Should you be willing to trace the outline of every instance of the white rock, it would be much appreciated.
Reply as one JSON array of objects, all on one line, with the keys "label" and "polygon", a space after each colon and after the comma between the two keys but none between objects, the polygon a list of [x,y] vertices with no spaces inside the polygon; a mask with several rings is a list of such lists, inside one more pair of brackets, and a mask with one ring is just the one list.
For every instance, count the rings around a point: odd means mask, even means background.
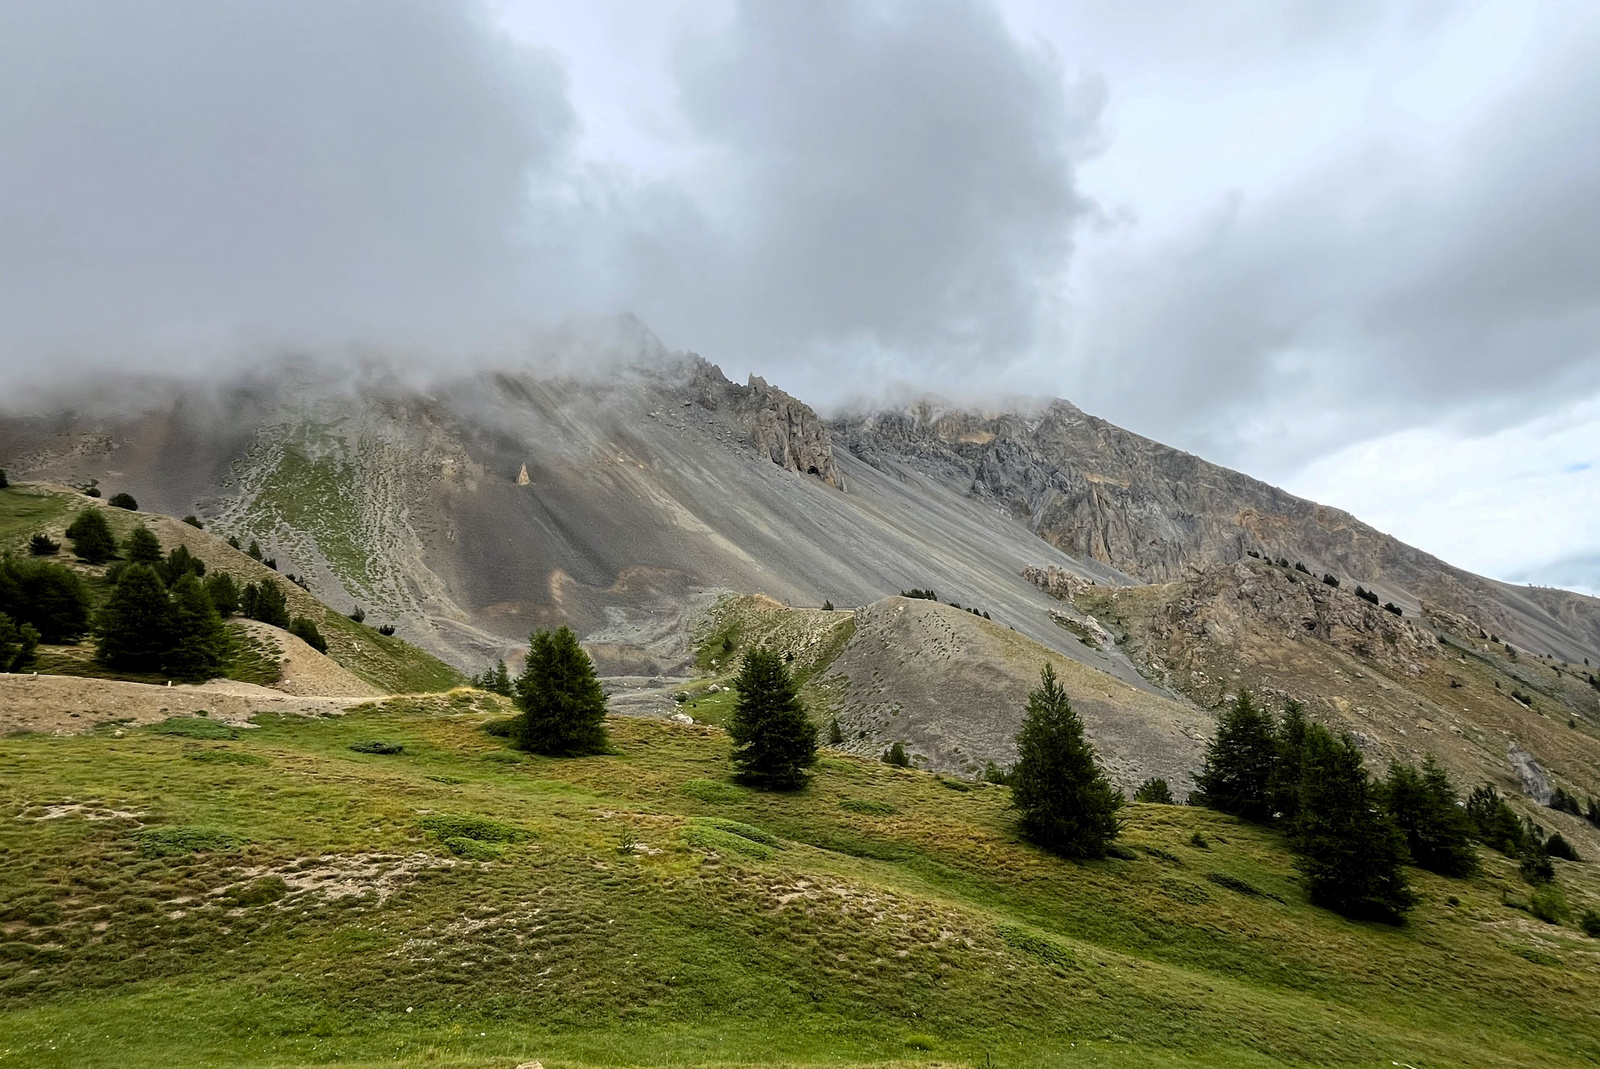
[{"label": "white rock", "polygon": [[692,724],[696,721],[690,716],[682,712],[678,712],[671,715],[670,719],[675,722],[682,724]]}]

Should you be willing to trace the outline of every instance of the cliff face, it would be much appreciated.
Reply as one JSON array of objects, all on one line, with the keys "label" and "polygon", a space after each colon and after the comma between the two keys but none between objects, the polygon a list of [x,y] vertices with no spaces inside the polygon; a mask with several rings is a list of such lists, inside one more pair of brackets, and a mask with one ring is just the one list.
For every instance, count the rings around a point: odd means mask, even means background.
[{"label": "cliff face", "polygon": [[828,426],[809,406],[780,389],[771,386],[761,377],[752,375],[744,387],[729,381],[715,365],[694,356],[692,381],[701,405],[714,411],[725,411],[742,429],[748,443],[759,453],[785,469],[817,477],[830,486],[843,489],[843,480],[835,465]]},{"label": "cliff face", "polygon": [[1574,660],[1600,649],[1600,602],[1574,594],[1513,587],[1466,572],[1376,530],[1344,512],[1302,499],[1268,484],[1118,428],[1060,400],[1037,412],[988,414],[938,410],[927,404],[838,420],[831,425],[841,447],[877,468],[903,463],[1002,506],[1068,555],[1098,561],[1149,583],[1181,579],[1190,569],[1238,561],[1254,550],[1367,586],[1415,613],[1429,606],[1465,614],[1491,630],[1516,636],[1524,643]]}]

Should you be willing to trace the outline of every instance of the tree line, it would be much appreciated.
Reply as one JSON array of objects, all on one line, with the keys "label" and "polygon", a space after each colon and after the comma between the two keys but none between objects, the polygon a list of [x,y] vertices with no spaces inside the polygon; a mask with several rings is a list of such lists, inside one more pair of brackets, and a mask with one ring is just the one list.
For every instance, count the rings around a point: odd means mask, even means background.
[{"label": "tree line", "polygon": [[90,634],[96,640],[96,661],[109,669],[130,673],[159,673],[181,681],[202,681],[225,673],[235,653],[224,620],[236,614],[287,630],[323,653],[328,645],[313,620],[291,615],[283,588],[270,580],[240,586],[235,578],[222,570],[207,574],[206,564],[181,545],[165,553],[157,536],[141,523],[119,544],[99,509],[82,511],[65,532],[77,557],[89,564],[108,564],[103,576],[109,591],[96,612],[88,585],[76,571],[45,559],[59,553],[60,545],[41,533],[29,542],[32,559],[0,558],[0,671],[19,671],[33,661],[38,644],[73,644]]}]

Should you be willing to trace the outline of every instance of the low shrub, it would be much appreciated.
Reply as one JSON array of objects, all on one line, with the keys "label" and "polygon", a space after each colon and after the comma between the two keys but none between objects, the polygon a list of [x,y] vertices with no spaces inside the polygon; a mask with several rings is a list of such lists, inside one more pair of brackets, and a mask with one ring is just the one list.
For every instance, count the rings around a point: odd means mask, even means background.
[{"label": "low shrub", "polygon": [[238,751],[223,749],[189,751],[182,755],[186,759],[207,763],[245,765],[267,765],[270,761],[257,755]]},{"label": "low shrub", "polygon": [[749,794],[745,789],[727,782],[709,779],[698,778],[685,781],[679,788],[680,793],[705,802],[716,804],[735,804],[746,800]]},{"label": "low shrub", "polygon": [[350,744],[347,748],[352,751],[360,753],[386,755],[401,754],[404,749],[404,745],[396,742],[381,740],[366,740]]},{"label": "low shrub", "polygon": [[1198,830],[1194,832],[1189,841],[1190,845],[1202,849],[1209,849],[1209,842],[1203,833]]},{"label": "low shrub", "polygon": [[1554,833],[1544,844],[1545,853],[1551,857],[1573,862],[1581,862],[1582,859],[1570,842],[1565,839],[1560,833]]},{"label": "low shrub", "polygon": [[509,717],[486,721],[481,728],[485,734],[497,738],[510,738],[513,732],[517,717]]},{"label": "low shrub", "polygon": [[248,884],[232,887],[225,891],[223,897],[231,906],[244,907],[263,905],[278,901],[289,893],[289,886],[280,876],[270,875],[258,879]]},{"label": "low shrub", "polygon": [[151,730],[158,734],[201,740],[234,739],[239,738],[239,730],[230,725],[200,716],[173,716],[152,726]]},{"label": "low shrub", "polygon": [[1588,937],[1600,939],[1600,911],[1591,908],[1584,911],[1578,922],[1580,928]]},{"label": "low shrub", "polygon": [[768,846],[776,846],[779,841],[777,837],[756,827],[730,819],[714,817],[691,817],[691,824],[715,829],[739,836],[753,842]]},{"label": "low shrub", "polygon": [[1002,939],[1010,946],[1051,965],[1064,968],[1076,967],[1076,959],[1072,951],[1049,938],[1025,928],[1014,925],[1001,925],[997,930]]},{"label": "low shrub", "polygon": [[424,830],[442,842],[447,842],[452,839],[467,839],[480,842],[501,843],[519,842],[533,837],[532,833],[522,828],[485,818],[467,815],[434,814],[422,818],[420,824]]},{"label": "low shrub", "polygon": [[745,837],[707,824],[692,822],[680,832],[682,839],[691,846],[724,854],[732,853],[757,858],[769,858],[774,853],[771,847]]},{"label": "low shrub", "polygon": [[453,854],[466,860],[481,861],[490,861],[500,858],[505,853],[505,847],[499,844],[466,837],[457,836],[443,840],[443,844]]},{"label": "low shrub", "polygon": [[865,815],[882,816],[894,815],[899,812],[899,808],[887,802],[874,799],[845,799],[840,802],[840,808],[852,812]]},{"label": "low shrub", "polygon": [[1570,918],[1570,910],[1564,895],[1559,887],[1553,883],[1547,883],[1535,888],[1530,898],[1528,911],[1535,917],[1548,924],[1562,924]]},{"label": "low shrub", "polygon": [[183,856],[192,853],[230,851],[238,848],[245,841],[240,837],[217,829],[194,825],[180,825],[154,828],[143,831],[137,837],[140,852],[148,858]]}]

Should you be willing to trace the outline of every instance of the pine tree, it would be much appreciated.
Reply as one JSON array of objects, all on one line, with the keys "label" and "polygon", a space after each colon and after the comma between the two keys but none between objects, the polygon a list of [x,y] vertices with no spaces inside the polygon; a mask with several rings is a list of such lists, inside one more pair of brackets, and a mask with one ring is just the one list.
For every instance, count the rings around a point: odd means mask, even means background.
[{"label": "pine tree", "polygon": [[1301,703],[1290,698],[1278,724],[1275,735],[1275,756],[1271,781],[1272,808],[1282,819],[1292,824],[1299,812],[1299,799],[1307,721]]},{"label": "pine tree", "polygon": [[1124,798],[1109,782],[1053,669],[1048,663],[1041,672],[1040,686],[1029,694],[1023,725],[1017,737],[1019,758],[1011,773],[1012,802],[1022,811],[1021,826],[1025,836],[1044,848],[1067,857],[1100,858],[1121,829],[1117,814]]},{"label": "pine tree", "polygon": [[732,759],[741,780],[763,789],[790,790],[803,787],[817,754],[817,730],[801,704],[796,687],[780,654],[766,646],[759,646],[747,651],[733,685],[738,695],[728,731],[734,743]]},{"label": "pine tree", "polygon": [[4,469],[0,469],[0,489],[4,489],[9,487],[8,479]]},{"label": "pine tree", "polygon": [[146,564],[129,564],[122,572],[101,612],[98,624],[98,659],[108,667],[131,672],[153,672],[158,670],[169,644],[170,605],[166,590],[154,568]]},{"label": "pine tree", "polygon": [[1476,837],[1490,847],[1507,856],[1516,856],[1523,851],[1525,837],[1522,823],[1492,784],[1485,783],[1470,794],[1466,804],[1466,812]]},{"label": "pine tree", "polygon": [[52,540],[45,533],[35,533],[31,538],[29,544],[30,553],[34,556],[52,556],[58,553],[60,549],[60,544]]},{"label": "pine tree", "polygon": [[88,564],[102,564],[116,556],[117,546],[108,523],[99,508],[89,507],[80,512],[65,532],[68,539],[72,541],[75,554]]},{"label": "pine tree", "polygon": [[8,615],[0,612],[0,672],[20,672],[31,662],[40,638],[38,631],[26,623],[18,624]]},{"label": "pine tree", "polygon": [[1379,807],[1359,751],[1348,735],[1338,739],[1319,725],[1307,726],[1300,810],[1291,841],[1300,856],[1297,865],[1306,876],[1312,902],[1350,917],[1398,923],[1415,902],[1401,867],[1406,857],[1403,837]]},{"label": "pine tree", "polygon": [[553,756],[576,756],[601,753],[609,747],[604,725],[606,698],[588,656],[569,627],[564,626],[553,632],[541,631],[532,635],[525,668],[515,683],[515,702],[522,711],[513,727],[513,740],[520,749]]},{"label": "pine tree", "polygon": [[1136,790],[1134,796],[1134,802],[1171,805],[1175,803],[1168,784],[1164,778],[1153,777],[1145,780]]},{"label": "pine tree", "polygon": [[230,645],[228,634],[215,607],[197,577],[190,572],[182,576],[171,590],[169,620],[170,643],[163,657],[163,669],[175,679],[199,682],[220,675],[226,666]]},{"label": "pine tree", "polygon": [[90,596],[83,579],[69,568],[46,561],[0,557],[0,611],[8,615],[17,626],[28,625],[37,631],[40,641],[53,644],[76,643],[89,628]]},{"label": "pine tree", "polygon": [[291,622],[285,593],[275,582],[265,580],[259,583],[248,584],[241,596],[241,610],[244,616],[287,630]]},{"label": "pine tree", "polygon": [[1221,715],[1216,735],[1208,747],[1203,768],[1196,778],[1196,800],[1207,807],[1255,821],[1268,821],[1273,815],[1272,779],[1276,753],[1276,742],[1271,718],[1255,705],[1248,692],[1241,691],[1232,706]]},{"label": "pine tree", "polygon": [[1425,759],[1421,771],[1398,762],[1391,763],[1382,795],[1392,820],[1405,837],[1412,862],[1417,866],[1446,876],[1465,877],[1477,870],[1477,856],[1472,844],[1472,825],[1465,811],[1458,805],[1454,788],[1445,772],[1429,753]]},{"label": "pine tree", "polygon": [[206,572],[205,562],[192,555],[186,547],[179,545],[172,550],[160,567],[162,577],[169,587],[174,587],[183,575],[192,573],[198,578],[204,579]]},{"label": "pine tree", "polygon": [[290,622],[287,628],[289,633],[299,638],[318,652],[326,654],[328,648],[327,643],[313,621],[303,616],[295,616]]},{"label": "pine tree", "polygon": [[236,582],[229,573],[217,571],[207,576],[204,581],[204,588],[214,607],[223,619],[240,611],[241,594]]},{"label": "pine tree", "polygon": [[123,544],[123,556],[130,562],[159,566],[162,562],[161,545],[157,536],[141,523],[129,535]]},{"label": "pine tree", "polygon": [[907,768],[912,764],[905,750],[903,742],[896,740],[881,756],[882,762],[896,767]]}]

